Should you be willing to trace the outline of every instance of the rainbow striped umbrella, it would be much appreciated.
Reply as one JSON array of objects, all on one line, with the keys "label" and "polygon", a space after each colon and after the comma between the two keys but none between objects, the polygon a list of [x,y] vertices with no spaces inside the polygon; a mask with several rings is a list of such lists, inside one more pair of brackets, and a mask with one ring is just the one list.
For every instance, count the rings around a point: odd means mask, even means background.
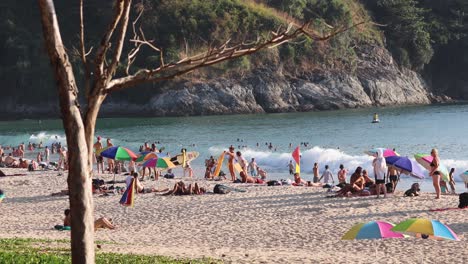
[{"label": "rainbow striped umbrella", "polygon": [[447,226],[443,224],[437,220],[430,220],[422,218],[410,218],[394,226],[391,230],[395,232],[408,233],[421,234],[421,237],[424,238],[432,237],[436,239],[440,238],[442,239],[459,241],[459,239],[455,233]]},{"label": "rainbow striped umbrella", "polygon": [[[414,157],[419,164],[420,164],[426,169],[430,171],[431,169],[430,163],[431,164],[433,160],[433,158],[431,155],[427,154],[415,154]],[[449,181],[449,173],[447,167],[442,164],[440,164],[439,167],[439,171],[440,171],[442,175],[442,179],[445,181]]]},{"label": "rainbow striped umbrella", "polygon": [[382,221],[373,221],[366,223],[359,223],[355,225],[341,238],[342,240],[365,239],[375,239],[396,238],[403,238],[404,236],[403,234],[397,233],[390,230],[394,227],[394,224]]},{"label": "rainbow striped umbrella", "polygon": [[140,152],[140,153],[138,157],[135,161],[138,162],[142,162],[152,158],[158,158],[158,154],[154,152],[151,152],[148,151],[144,152]]},{"label": "rainbow striped umbrella", "polygon": [[176,167],[170,160],[169,158],[165,157],[163,158],[152,158],[145,161],[142,165],[143,167],[158,168],[166,168],[168,169]]},{"label": "rainbow striped umbrella", "polygon": [[134,205],[134,199],[136,187],[136,182],[135,178],[133,178],[129,186],[127,186],[127,188],[123,194],[119,202],[120,204],[124,206],[133,207]]},{"label": "rainbow striped umbrella", "polygon": [[116,147],[112,147],[108,148],[100,153],[101,156],[107,158],[115,160],[122,160],[122,161],[126,160],[128,161],[137,159],[137,155],[133,152],[127,148],[118,146],[114,146]]}]

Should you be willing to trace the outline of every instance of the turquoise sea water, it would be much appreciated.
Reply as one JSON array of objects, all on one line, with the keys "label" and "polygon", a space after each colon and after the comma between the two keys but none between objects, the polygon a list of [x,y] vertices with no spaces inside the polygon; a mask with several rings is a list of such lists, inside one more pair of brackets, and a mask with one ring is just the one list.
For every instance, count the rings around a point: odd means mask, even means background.
[{"label": "turquoise sea water", "polygon": [[[342,162],[350,171],[360,165],[370,169],[371,158],[362,152],[377,147],[395,148],[402,155],[411,157],[416,153],[429,153],[434,146],[439,149],[442,161],[448,167],[455,167],[458,175],[468,169],[468,104],[456,105],[440,105],[331,111],[321,112],[249,115],[154,118],[103,118],[98,120],[96,135],[112,139],[114,144],[126,146],[136,151],[143,142],[159,142],[158,147],[164,146],[166,151],[175,154],[182,148],[200,152],[200,157],[192,163],[197,177],[203,177],[203,170],[204,159],[212,155],[216,157],[231,145],[240,146],[246,159],[256,158],[259,165],[264,168],[275,178],[287,178],[287,164],[291,158],[290,142],[294,148],[302,142],[309,142],[308,148],[301,146],[303,177],[310,180],[313,162],[318,162],[322,170],[327,163],[335,172]],[[0,121],[0,144],[5,145],[43,141],[46,145],[58,140],[65,143],[61,120],[21,120],[19,121]],[[382,121],[378,124],[371,124],[373,112],[378,112]],[[414,179],[404,177],[402,188],[410,184]],[[274,148],[270,151],[264,143],[273,143]],[[462,184],[458,184],[457,189],[463,189]]]}]

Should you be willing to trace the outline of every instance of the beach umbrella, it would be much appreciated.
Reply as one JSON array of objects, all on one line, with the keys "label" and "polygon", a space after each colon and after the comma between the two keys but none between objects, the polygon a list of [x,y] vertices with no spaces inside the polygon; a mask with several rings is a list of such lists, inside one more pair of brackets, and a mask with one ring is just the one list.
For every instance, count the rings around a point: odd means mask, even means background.
[{"label": "beach umbrella", "polygon": [[420,167],[415,161],[411,160],[407,157],[393,156],[385,157],[387,165],[391,165],[402,170],[402,173],[411,175],[419,179],[424,179],[424,173]]},{"label": "beach umbrella", "polygon": [[127,186],[127,188],[123,194],[119,202],[120,204],[124,206],[133,207],[134,203],[134,199],[136,187],[136,182],[135,178],[133,178],[129,186]]},{"label": "beach umbrella", "polygon": [[137,155],[133,152],[127,148],[118,146],[114,146],[116,147],[112,147],[108,148],[100,153],[101,156],[107,158],[120,161],[128,161],[137,159]]},{"label": "beach umbrella", "polygon": [[375,239],[396,238],[403,238],[404,236],[403,234],[397,233],[390,230],[394,227],[394,224],[382,221],[373,221],[365,223],[359,223],[355,225],[341,238],[342,240],[365,239]]},{"label": "beach umbrella", "polygon": [[[415,154],[414,157],[419,164],[420,164],[426,169],[430,171],[431,169],[430,164],[432,163],[433,159],[434,158],[430,155],[426,154]],[[449,173],[447,167],[442,164],[440,164],[439,167],[439,171],[440,171],[442,175],[442,179],[445,181],[449,181]]]},{"label": "beach umbrella", "polygon": [[376,153],[380,150],[382,151],[384,157],[395,156],[399,156],[399,154],[393,150],[392,149],[380,148],[375,148],[370,150],[364,151],[365,154],[376,157]]},{"label": "beach umbrella", "polygon": [[174,168],[175,166],[170,160],[169,158],[165,157],[163,158],[152,158],[145,161],[142,165],[144,167],[155,168],[162,168],[166,169]]},{"label": "beach umbrella", "polygon": [[158,154],[154,152],[144,151],[146,152],[141,152],[138,154],[138,158],[134,161],[137,162],[142,162],[152,158],[158,158],[159,154]]},{"label": "beach umbrella", "polygon": [[430,237],[435,239],[439,239],[454,240],[459,241],[459,239],[455,233],[447,226],[443,224],[437,220],[432,220],[421,218],[410,218],[394,226],[391,230],[395,232],[408,233],[412,233],[418,235],[420,234],[421,238],[426,238]]},{"label": "beach umbrella", "polygon": [[468,183],[468,171],[463,172],[465,173],[460,174],[460,178],[465,182],[463,183]]}]

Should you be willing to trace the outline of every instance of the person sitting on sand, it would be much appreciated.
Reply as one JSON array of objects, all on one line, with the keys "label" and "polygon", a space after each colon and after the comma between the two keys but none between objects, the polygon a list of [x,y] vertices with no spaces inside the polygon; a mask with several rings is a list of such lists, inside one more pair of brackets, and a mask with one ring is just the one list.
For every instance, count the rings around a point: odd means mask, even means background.
[{"label": "person sitting on sand", "polygon": [[[94,225],[95,232],[98,229],[107,229],[105,228],[111,229],[115,229],[115,227],[112,222],[112,219],[108,219],[104,217],[102,217],[95,220]],[[70,209],[66,209],[64,212],[65,216],[63,223],[63,226],[66,227],[71,227],[71,213]]]},{"label": "person sitting on sand", "polygon": [[24,159],[20,158],[19,160],[19,164],[18,167],[21,168],[25,168],[27,169],[29,165],[28,161]]},{"label": "person sitting on sand", "polygon": [[264,182],[263,180],[256,178],[254,178],[248,175],[243,171],[240,172],[241,182],[244,183],[252,183],[263,184]]},{"label": "person sitting on sand", "polygon": [[175,184],[173,189],[162,195],[190,195],[194,194],[198,195],[206,193],[206,189],[202,187],[198,187],[200,186],[196,182],[192,188],[192,184],[190,184],[186,187],[184,182],[180,181]]},{"label": "person sitting on sand", "polygon": [[337,175],[339,184],[337,186],[341,188],[343,188],[346,184],[346,179],[348,171],[345,169],[343,164],[340,164],[339,168],[340,168]]},{"label": "person sitting on sand", "polygon": [[420,192],[419,183],[414,183],[410,186],[412,187],[406,191],[405,190],[404,196],[412,197],[415,196],[419,196],[419,190]]},{"label": "person sitting on sand", "polygon": [[4,160],[6,166],[12,168],[18,168],[20,163],[14,158],[13,159],[12,153],[8,153],[10,154],[5,158],[5,162]]},{"label": "person sitting on sand", "polygon": [[258,174],[262,180],[265,180],[267,177],[267,172],[259,167],[257,167],[257,170]]},{"label": "person sitting on sand", "polygon": [[371,179],[368,175],[368,174],[367,170],[363,170],[362,173],[362,175],[365,181],[364,187],[370,187],[375,184],[374,180]]},{"label": "person sitting on sand", "polygon": [[360,192],[364,189],[365,183],[365,179],[362,175],[362,167],[357,167],[355,171],[351,176],[350,180],[350,184],[348,184],[340,190],[337,194],[337,196],[348,196],[349,191],[350,192],[354,194]]},{"label": "person sitting on sand", "polygon": [[299,173],[294,173],[294,181],[293,185],[296,186],[303,186],[307,184],[307,182],[301,178]]}]

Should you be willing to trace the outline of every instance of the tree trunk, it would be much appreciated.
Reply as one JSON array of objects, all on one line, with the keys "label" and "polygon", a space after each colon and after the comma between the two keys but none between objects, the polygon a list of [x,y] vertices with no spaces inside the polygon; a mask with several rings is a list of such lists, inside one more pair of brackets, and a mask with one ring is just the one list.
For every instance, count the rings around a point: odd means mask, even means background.
[{"label": "tree trunk", "polygon": [[90,175],[91,177],[93,162],[93,154],[94,156],[93,149],[94,142],[95,128],[96,122],[100,107],[106,96],[104,95],[91,95],[88,101],[87,109],[84,122],[85,126],[85,132],[86,142],[88,150],[88,167],[90,171]]},{"label": "tree trunk", "polygon": [[89,176],[88,157],[88,149],[85,134],[85,129],[81,115],[77,96],[78,92],[72,68],[62,42],[57,20],[54,6],[52,0],[38,0],[39,4],[45,44],[52,66],[57,84],[61,112],[63,124],[67,140],[67,145],[69,149],[68,161],[69,165],[68,182],[71,217],[71,237],[72,263],[94,263],[94,232],[93,199],[91,189],[91,180]]}]

